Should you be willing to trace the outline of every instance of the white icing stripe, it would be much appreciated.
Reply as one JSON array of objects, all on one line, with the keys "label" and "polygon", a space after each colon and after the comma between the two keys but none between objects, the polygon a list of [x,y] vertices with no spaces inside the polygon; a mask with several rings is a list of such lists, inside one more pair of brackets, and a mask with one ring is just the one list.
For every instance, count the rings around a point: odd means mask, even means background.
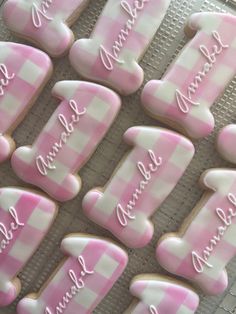
[{"label": "white icing stripe", "polygon": [[53,18],[48,16],[48,10],[53,2],[53,0],[43,0],[40,5],[33,3],[31,11],[32,18],[33,24],[36,28],[41,28],[42,24],[42,18],[43,18],[48,21],[52,21],[53,19]]},{"label": "white icing stripe", "polygon": [[15,73],[13,73],[10,75],[6,65],[4,64],[0,64],[0,78],[2,75],[2,78],[0,80],[0,96],[3,96],[4,94],[4,88],[9,85],[9,81],[13,79],[15,77]]}]

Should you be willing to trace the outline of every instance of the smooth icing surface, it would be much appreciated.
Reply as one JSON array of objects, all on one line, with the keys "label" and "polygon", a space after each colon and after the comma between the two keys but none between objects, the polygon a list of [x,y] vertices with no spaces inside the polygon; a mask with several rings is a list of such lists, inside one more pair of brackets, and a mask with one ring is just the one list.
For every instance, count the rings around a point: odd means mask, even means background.
[{"label": "smooth icing surface", "polygon": [[236,144],[235,146],[236,140],[236,126],[234,123],[223,128],[220,132],[217,139],[217,147],[218,151],[223,158],[230,162],[235,163],[236,163]]},{"label": "smooth icing surface", "polygon": [[32,147],[21,147],[16,150],[12,157],[12,166],[17,175],[25,181],[41,188],[51,196],[60,201],[65,201],[74,198],[78,193],[81,187],[81,183],[80,179],[76,174],[79,169],[83,166],[95,150],[114,120],[120,108],[120,99],[115,93],[104,87],[91,83],[76,81],[63,81],[56,83],[52,91],[53,95],[62,101],[51,117],[36,140]]},{"label": "smooth icing surface", "polygon": [[10,137],[10,133],[14,130],[17,125],[22,119],[32,103],[46,82],[52,70],[52,64],[50,58],[44,53],[37,49],[24,45],[8,42],[0,42],[0,163],[9,158],[15,146],[14,142]]},{"label": "smooth icing surface", "polygon": [[188,279],[199,286],[206,294],[214,295],[222,293],[227,287],[228,283],[228,277],[225,268],[228,263],[236,254],[236,245],[235,241],[236,235],[236,171],[224,169],[211,169],[203,174],[201,178],[201,183],[208,189],[203,198],[196,207],[183,227],[180,234],[172,235],[165,235],[158,243],[156,254],[159,263],[170,272]]},{"label": "smooth icing surface", "polygon": [[83,76],[89,79],[102,83],[111,87],[126,95],[134,92],[142,85],[144,73],[138,62],[142,57],[152,40],[164,17],[171,0],[108,0],[91,36],[90,39],[79,39],[73,46],[70,52],[70,60],[74,68]]},{"label": "smooth icing surface", "polygon": [[102,189],[96,189],[92,190],[85,195],[83,202],[83,207],[86,214],[93,221],[112,232],[117,238],[129,247],[142,247],[149,243],[153,235],[153,226],[149,218],[156,210],[171,192],[183,174],[191,160],[194,154],[194,148],[192,143],[184,137],[174,132],[160,128],[150,127],[132,127],[125,132],[124,137],[124,141],[133,147],[129,154],[125,157],[106,186]]},{"label": "smooth icing surface", "polygon": [[60,56],[68,50],[74,41],[74,37],[73,33],[69,27],[75,19],[83,9],[89,0],[68,0],[64,1],[58,0],[8,0],[5,4],[3,10],[3,15],[5,22],[10,29],[14,32],[36,44],[53,56]]},{"label": "smooth icing surface", "polygon": [[20,289],[20,283],[16,276],[21,270],[33,254],[48,231],[54,219],[57,212],[56,205],[48,199],[40,195],[22,189],[12,188],[0,188],[0,307],[8,305],[16,299]]},{"label": "smooth icing surface", "polygon": [[153,275],[141,275],[134,278],[132,282],[130,287],[130,291],[133,296],[139,300],[134,303],[124,314],[193,314],[197,310],[199,303],[199,297],[195,292],[188,288],[182,285],[176,281],[171,281],[170,279]]},{"label": "smooth icing surface", "polygon": [[169,68],[163,78],[158,81],[154,80],[149,82],[144,88],[142,95],[142,101],[143,105],[152,116],[160,119],[186,133],[193,138],[200,138],[208,135],[214,129],[214,119],[212,114],[210,108],[225,89],[236,73],[236,63],[234,62],[236,53],[236,17],[230,14],[214,13],[197,13],[192,15],[189,19],[187,26],[187,35],[189,31],[196,34],[183,49],[176,59]]},{"label": "smooth icing surface", "polygon": [[17,310],[17,314],[54,314],[58,313],[71,314],[79,313],[80,314],[90,314],[106,295],[123,272],[128,262],[128,256],[121,248],[110,242],[93,236],[76,234],[67,236],[62,242],[61,249],[66,254],[66,259],[36,297],[27,296],[18,303]]}]

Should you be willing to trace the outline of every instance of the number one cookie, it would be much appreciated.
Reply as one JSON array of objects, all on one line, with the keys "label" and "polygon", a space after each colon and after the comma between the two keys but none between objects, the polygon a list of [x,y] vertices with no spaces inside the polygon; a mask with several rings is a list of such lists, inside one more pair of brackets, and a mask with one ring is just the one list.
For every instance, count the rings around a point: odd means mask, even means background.
[{"label": "number one cookie", "polygon": [[16,298],[21,288],[20,280],[16,276],[22,269],[33,254],[43,239],[52,223],[56,215],[57,211],[55,204],[46,198],[32,192],[15,188],[1,188],[0,191],[0,307],[6,306],[13,302]]},{"label": "number one cookie", "polygon": [[223,158],[232,163],[236,164],[236,145],[235,147],[236,139],[236,126],[234,123],[223,128],[220,132],[217,139],[217,147],[220,154]]},{"label": "number one cookie", "polygon": [[123,160],[107,185],[102,189],[95,189],[88,192],[83,201],[83,207],[86,214],[91,220],[112,232],[116,237],[129,247],[143,247],[150,241],[153,235],[153,226],[149,219],[174,188],[186,169],[194,154],[194,148],[192,143],[184,137],[176,133],[164,129],[148,127],[132,127],[124,135],[125,142],[133,146],[132,150]]},{"label": "number one cookie", "polygon": [[160,81],[150,81],[145,87],[142,94],[142,101],[143,105],[150,115],[167,123],[186,133],[193,138],[200,138],[208,135],[214,129],[214,118],[210,111],[210,108],[222,93],[226,87],[236,74],[236,64],[235,60],[236,50],[236,17],[229,14],[213,13],[197,13],[190,17],[186,30],[186,34],[196,34],[193,38],[185,47]]},{"label": "number one cookie", "polygon": [[56,0],[8,0],[4,6],[3,11],[3,15],[6,25],[15,33],[38,45],[39,46],[52,56],[58,57],[64,54],[70,47],[74,41],[74,37],[73,33],[69,27],[73,24],[76,19],[80,14],[89,0],[68,0],[64,1]]},{"label": "number one cookie", "polygon": [[16,150],[12,157],[12,166],[17,175],[25,181],[38,186],[54,198],[60,201],[65,201],[71,199],[76,196],[80,189],[81,185],[81,180],[76,174],[79,169],[83,166],[95,150],[114,120],[120,108],[120,99],[115,93],[104,87],[91,83],[75,81],[64,81],[56,83],[52,92],[55,97],[62,99],[60,104],[38,137],[32,147],[21,147]]},{"label": "number one cookie", "polygon": [[173,281],[172,279],[151,274],[146,275],[140,275],[135,277],[132,281],[130,288],[130,292],[136,299],[131,305],[123,314],[179,314],[183,313],[188,314],[193,314],[197,310],[199,303],[199,298],[197,294],[192,290],[186,286],[183,285],[177,281]]},{"label": "number one cookie", "polygon": [[82,76],[95,81],[100,82],[113,88],[126,95],[135,92],[141,85],[143,81],[143,69],[137,64],[145,52],[162,21],[170,3],[170,0],[108,0],[106,5],[98,21],[90,39],[79,39],[73,46],[70,52],[70,59],[73,66]]},{"label": "number one cookie", "polygon": [[179,234],[173,235],[165,235],[160,241],[157,247],[157,258],[160,264],[170,272],[188,279],[199,286],[205,293],[212,295],[220,294],[227,288],[228,282],[228,277],[225,268],[228,263],[236,254],[236,245],[235,241],[236,233],[236,171],[224,169],[213,169],[204,173],[201,178],[201,182],[208,190],[200,201],[184,224]]},{"label": "number one cookie", "polygon": [[37,97],[49,78],[52,71],[52,63],[48,56],[44,53],[38,50],[28,46],[7,42],[0,42],[0,163],[9,158],[16,145],[10,135],[21,121],[26,113]]},{"label": "number one cookie", "polygon": [[65,237],[62,243],[61,248],[66,256],[66,258],[37,295],[33,294],[27,296],[18,303],[17,310],[17,314],[51,314],[56,313],[73,314],[77,313],[82,314],[91,313],[106,295],[124,271],[128,261],[128,256],[121,248],[106,240],[86,235],[73,234]]}]

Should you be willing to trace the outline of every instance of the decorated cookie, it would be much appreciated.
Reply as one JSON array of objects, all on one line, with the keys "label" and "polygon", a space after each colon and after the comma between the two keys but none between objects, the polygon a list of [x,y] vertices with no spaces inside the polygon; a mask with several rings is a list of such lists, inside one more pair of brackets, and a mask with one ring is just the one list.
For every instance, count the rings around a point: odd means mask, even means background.
[{"label": "decorated cookie", "polygon": [[120,99],[115,93],[104,87],[91,83],[75,81],[62,81],[55,84],[52,91],[53,95],[62,101],[36,140],[32,147],[21,147],[16,150],[12,157],[12,166],[17,175],[23,180],[34,185],[38,186],[54,198],[60,201],[66,201],[75,197],[81,189],[81,180],[76,174],[79,169],[83,166],[95,150],[114,120],[120,108]]},{"label": "decorated cookie", "polygon": [[10,135],[21,121],[48,80],[52,71],[52,63],[48,56],[44,53],[31,47],[19,44],[7,42],[0,42],[0,163],[8,159],[15,148],[15,144]]},{"label": "decorated cookie", "polygon": [[236,50],[236,17],[230,14],[214,13],[194,13],[189,19],[186,29],[186,34],[190,36],[194,36],[177,57],[168,70],[162,79],[158,81],[154,80],[149,82],[145,87],[142,94],[142,101],[143,105],[150,115],[165,122],[193,138],[201,138],[208,135],[214,129],[214,119],[212,114],[210,108],[222,93],[226,87],[236,74],[236,64],[235,60]]},{"label": "decorated cookie", "polygon": [[73,46],[70,52],[70,60],[74,68],[83,76],[91,80],[100,82],[113,88],[125,95],[135,92],[142,84],[144,75],[143,70],[138,63],[142,58],[152,39],[160,25],[170,4],[170,0],[138,0],[108,0],[92,34],[90,39],[79,39]]},{"label": "decorated cookie", "polygon": [[69,26],[71,26],[80,14],[89,0],[68,0],[64,1],[58,0],[8,0],[3,7],[3,16],[6,24],[13,32],[26,39],[36,44],[52,56],[58,57],[66,53],[74,41],[74,36]]},{"label": "decorated cookie", "polygon": [[130,287],[130,291],[133,296],[137,299],[131,305],[125,312],[124,314],[194,314],[199,304],[199,298],[197,294],[192,290],[186,286],[179,282],[171,280],[172,279],[151,274],[149,275],[144,275],[136,276],[133,280]]},{"label": "decorated cookie", "polygon": [[236,163],[236,144],[235,146],[236,140],[236,124],[232,124],[223,128],[220,132],[217,139],[217,147],[220,154],[223,158],[230,162],[235,163]]},{"label": "decorated cookie", "polygon": [[206,187],[207,191],[204,195],[182,227],[179,234],[175,234],[165,235],[158,243],[156,254],[159,263],[170,272],[190,280],[201,288],[206,294],[215,295],[222,293],[227,288],[228,282],[228,277],[225,268],[228,263],[236,254],[236,245],[235,241],[236,233],[236,171],[228,169],[211,169],[203,174],[201,178],[201,183]]},{"label": "decorated cookie", "polygon": [[21,288],[20,280],[16,276],[22,269],[33,254],[48,231],[56,215],[57,211],[56,205],[48,199],[38,194],[21,189],[15,188],[0,188],[0,307],[7,306],[15,300]]},{"label": "decorated cookie", "polygon": [[61,245],[61,249],[65,253],[66,258],[44,286],[38,294],[32,294],[27,296],[18,303],[17,310],[17,314],[52,314],[56,313],[71,314],[77,313],[82,314],[91,313],[106,295],[123,272],[128,262],[128,256],[122,249],[111,242],[100,238],[87,235],[74,234],[64,238]]},{"label": "decorated cookie", "polygon": [[142,247],[148,244],[153,235],[153,225],[149,219],[174,188],[186,169],[194,154],[194,148],[192,143],[184,137],[171,131],[159,128],[151,127],[132,127],[125,132],[124,136],[124,140],[133,147],[129,154],[125,157],[118,167],[111,179],[103,189],[96,189],[92,190],[85,195],[83,202],[83,207],[86,214],[91,220],[112,232],[118,239],[131,248]]}]

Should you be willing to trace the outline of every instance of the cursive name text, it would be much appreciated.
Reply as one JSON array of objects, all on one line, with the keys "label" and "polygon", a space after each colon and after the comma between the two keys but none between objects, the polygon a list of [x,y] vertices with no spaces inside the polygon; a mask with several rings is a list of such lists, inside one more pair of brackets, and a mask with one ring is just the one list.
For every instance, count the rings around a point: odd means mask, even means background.
[{"label": "cursive name text", "polygon": [[149,308],[149,310],[150,314],[159,314],[155,306],[153,305],[152,304]]},{"label": "cursive name text", "polygon": [[40,5],[33,3],[31,10],[31,13],[33,24],[36,28],[41,28],[42,24],[42,19],[44,19],[47,21],[51,21],[54,19],[48,15],[48,11],[53,1],[54,0],[42,0]]},{"label": "cursive name text", "polygon": [[14,73],[10,74],[9,73],[7,68],[5,64],[0,64],[0,77],[3,77],[1,78],[0,79],[0,96],[3,96],[4,94],[4,88],[9,85],[10,80],[12,80],[15,76],[15,74]]}]

